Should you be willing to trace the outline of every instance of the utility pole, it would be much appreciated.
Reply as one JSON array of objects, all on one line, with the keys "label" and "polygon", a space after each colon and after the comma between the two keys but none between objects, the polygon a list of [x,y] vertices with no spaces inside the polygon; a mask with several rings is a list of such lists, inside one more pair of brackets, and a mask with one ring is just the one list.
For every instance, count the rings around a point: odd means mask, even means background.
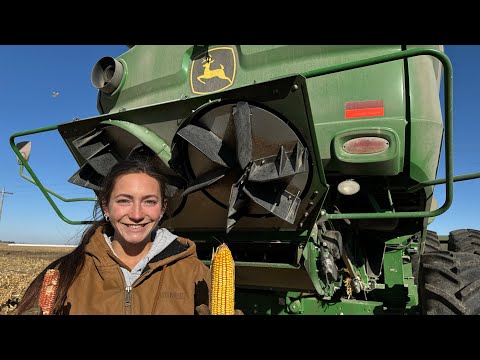
[{"label": "utility pole", "polygon": [[4,198],[6,194],[12,195],[14,194],[10,192],[6,192],[5,189],[6,188],[2,188],[1,194],[0,207],[0,221],[1,219],[2,210],[3,206]]}]

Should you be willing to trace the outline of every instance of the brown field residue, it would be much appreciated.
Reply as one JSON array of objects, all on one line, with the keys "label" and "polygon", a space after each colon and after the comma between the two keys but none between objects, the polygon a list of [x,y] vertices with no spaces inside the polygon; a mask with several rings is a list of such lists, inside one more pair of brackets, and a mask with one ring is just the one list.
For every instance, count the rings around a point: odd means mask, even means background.
[{"label": "brown field residue", "polygon": [[24,246],[10,246],[4,243],[0,243],[0,315],[4,315],[12,313],[28,286],[34,279],[48,264],[74,249],[73,247]]}]

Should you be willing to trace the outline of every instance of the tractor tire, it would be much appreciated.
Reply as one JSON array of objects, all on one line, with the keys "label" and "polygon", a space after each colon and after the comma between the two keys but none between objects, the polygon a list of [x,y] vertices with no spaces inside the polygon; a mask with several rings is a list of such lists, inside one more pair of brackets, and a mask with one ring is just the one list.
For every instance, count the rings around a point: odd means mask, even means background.
[{"label": "tractor tire", "polygon": [[[437,232],[427,230],[426,240],[424,250],[425,253],[429,252],[438,251],[441,249],[441,244]],[[411,256],[412,271],[412,275],[414,278],[414,283],[417,284],[418,282],[419,267],[420,259],[420,255],[417,253]]]},{"label": "tractor tire", "polygon": [[420,258],[419,278],[418,280],[419,302],[422,314],[429,315],[480,315],[480,256],[470,253],[443,251],[437,251],[423,254]]},{"label": "tractor tire", "polygon": [[429,230],[427,230],[426,240],[425,245],[425,252],[428,252],[437,251],[441,249],[441,244],[437,232]]},{"label": "tractor tire", "polygon": [[470,253],[480,255],[480,231],[472,229],[461,229],[449,232],[448,246],[448,250],[453,251]]}]

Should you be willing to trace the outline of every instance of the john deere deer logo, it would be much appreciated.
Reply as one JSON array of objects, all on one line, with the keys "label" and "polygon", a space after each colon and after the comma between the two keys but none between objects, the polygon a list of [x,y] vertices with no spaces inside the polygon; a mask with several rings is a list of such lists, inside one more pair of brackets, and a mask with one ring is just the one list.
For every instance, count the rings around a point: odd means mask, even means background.
[{"label": "john deere deer logo", "polygon": [[201,79],[210,79],[216,77],[223,79],[228,80],[231,85],[232,81],[232,80],[225,75],[224,67],[223,64],[220,64],[221,68],[217,69],[210,69],[211,65],[215,60],[209,56],[203,60],[204,61],[201,62],[206,64],[202,65],[205,69],[203,75],[198,76],[197,79],[204,84],[206,83]]},{"label": "john deere deer logo", "polygon": [[192,63],[190,78],[192,92],[198,94],[205,94],[226,89],[233,84],[236,70],[236,60],[234,48],[229,47],[210,48],[208,51],[199,55]]}]

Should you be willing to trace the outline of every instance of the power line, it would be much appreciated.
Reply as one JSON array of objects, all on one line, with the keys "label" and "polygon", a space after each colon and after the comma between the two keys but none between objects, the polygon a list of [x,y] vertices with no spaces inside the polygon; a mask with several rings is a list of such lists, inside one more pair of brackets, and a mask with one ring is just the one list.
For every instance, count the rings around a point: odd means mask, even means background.
[{"label": "power line", "polygon": [[13,195],[13,193],[11,192],[7,192],[6,193],[5,188],[2,188],[1,194],[0,209],[0,219],[1,221],[1,217],[3,206],[4,198],[6,194]]}]

